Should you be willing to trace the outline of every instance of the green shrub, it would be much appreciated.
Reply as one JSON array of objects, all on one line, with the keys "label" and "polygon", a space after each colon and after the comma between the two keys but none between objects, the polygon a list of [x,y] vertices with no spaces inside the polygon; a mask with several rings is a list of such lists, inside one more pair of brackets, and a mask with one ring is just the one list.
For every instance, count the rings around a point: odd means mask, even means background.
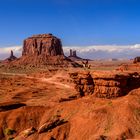
[{"label": "green shrub", "polygon": [[8,140],[14,140],[13,136],[12,138],[8,138]]},{"label": "green shrub", "polygon": [[6,128],[5,130],[4,128],[4,133],[6,136],[9,135],[13,135],[16,131],[12,129],[8,128]]},{"label": "green shrub", "polygon": [[108,104],[110,106],[114,105],[113,104],[112,101],[109,101]]}]

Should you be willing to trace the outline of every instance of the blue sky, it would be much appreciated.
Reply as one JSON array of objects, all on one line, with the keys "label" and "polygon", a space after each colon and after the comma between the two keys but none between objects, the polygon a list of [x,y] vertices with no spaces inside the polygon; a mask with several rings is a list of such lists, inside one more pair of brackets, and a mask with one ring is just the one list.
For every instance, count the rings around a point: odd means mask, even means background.
[{"label": "blue sky", "polygon": [[140,44],[140,0],[0,0],[0,47],[6,46],[21,45],[23,40],[27,37],[33,34],[48,33],[52,33],[62,39],[63,45],[66,46],[73,46],[104,45],[112,44],[123,45]]}]

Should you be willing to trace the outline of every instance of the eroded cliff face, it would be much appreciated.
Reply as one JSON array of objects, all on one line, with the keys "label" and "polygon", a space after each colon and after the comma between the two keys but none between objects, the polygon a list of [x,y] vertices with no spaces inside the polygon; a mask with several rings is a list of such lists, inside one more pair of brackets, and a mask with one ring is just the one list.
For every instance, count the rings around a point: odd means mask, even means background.
[{"label": "eroded cliff face", "polygon": [[[61,75],[59,70],[58,75],[53,73],[51,78],[48,72],[42,73],[37,73],[33,76],[34,75],[11,75],[1,74],[0,85],[0,98],[1,96],[0,105],[0,140],[14,139],[15,140],[23,139],[30,140],[82,140],[80,139],[88,140],[96,140],[105,139],[109,140],[138,139],[140,138],[140,94],[140,88],[133,90],[132,89],[139,87],[140,79],[138,73],[129,73],[107,72],[100,71],[100,72],[90,71],[92,72],[84,71],[70,73],[71,80],[65,71],[61,73]],[[97,93],[96,88],[100,88],[99,94],[103,96],[100,97],[113,98],[115,97],[111,95],[115,93],[109,90],[110,87],[116,88],[120,88],[120,90],[131,91],[127,96],[125,96],[111,100],[112,99],[107,99],[97,98]],[[72,82],[75,82],[75,88],[79,90],[79,95],[84,97],[80,98],[76,98],[68,100],[71,95],[76,95],[76,91],[74,90]],[[117,96],[125,95],[125,93],[123,92]],[[60,99],[65,99],[62,101],[60,103]]]},{"label": "eroded cliff face", "polygon": [[42,55],[51,56],[64,55],[62,47],[61,40],[51,34],[42,34],[38,35],[35,35],[24,40],[23,49],[22,56],[26,56],[30,55],[29,56],[33,55],[37,56]]},{"label": "eroded cliff face", "polygon": [[79,96],[83,96],[93,94],[94,90],[94,85],[95,87],[94,83],[93,78],[90,73],[91,72],[86,72],[86,71],[84,72],[80,72],[70,73],[70,77],[71,77],[74,84],[75,84],[75,88],[77,91],[79,95]]},{"label": "eroded cliff face", "polygon": [[140,74],[135,72],[128,73],[112,72],[104,72],[100,71],[96,72],[90,72],[86,71],[82,72],[82,71],[80,72],[70,73],[70,76],[75,84],[75,88],[80,96],[91,95],[89,94],[94,94],[94,96],[104,98],[113,98],[120,97],[125,95],[132,90],[140,87]]}]

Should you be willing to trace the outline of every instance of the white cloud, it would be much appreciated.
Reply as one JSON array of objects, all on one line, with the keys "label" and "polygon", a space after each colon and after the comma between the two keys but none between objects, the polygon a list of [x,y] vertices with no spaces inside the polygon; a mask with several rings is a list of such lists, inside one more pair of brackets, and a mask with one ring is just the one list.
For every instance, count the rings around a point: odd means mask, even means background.
[{"label": "white cloud", "polygon": [[78,55],[84,58],[97,59],[101,59],[118,58],[129,58],[127,59],[133,58],[137,56],[140,56],[140,44],[135,44],[137,45],[123,45],[125,46],[121,45],[104,45],[88,46],[81,47],[75,46],[71,46],[73,47],[66,46],[64,49],[65,53],[68,54],[69,54],[69,49],[72,49],[77,50],[77,55]]},{"label": "white cloud", "polygon": [[[140,44],[136,44],[134,45],[103,45],[85,46],[65,46],[63,47],[65,55],[69,55],[69,50],[72,49],[77,51],[77,55],[84,58],[95,59],[101,59],[118,58],[133,58],[137,56],[140,56]],[[4,47],[0,48],[0,59],[4,59],[8,57],[10,55],[10,51],[13,50],[15,56],[20,57],[21,55],[22,50],[22,46],[13,46],[9,47]]]}]

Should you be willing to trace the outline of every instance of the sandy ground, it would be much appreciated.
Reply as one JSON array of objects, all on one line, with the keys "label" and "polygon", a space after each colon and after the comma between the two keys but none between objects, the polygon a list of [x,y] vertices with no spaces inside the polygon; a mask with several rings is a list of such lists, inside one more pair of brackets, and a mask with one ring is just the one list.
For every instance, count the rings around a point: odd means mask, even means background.
[{"label": "sandy ground", "polygon": [[[70,101],[60,102],[60,99],[69,97],[77,94],[72,82],[68,75],[69,71],[73,71],[73,68],[68,70],[60,70],[53,72],[46,71],[48,72],[33,71],[32,73],[28,73],[13,71],[15,72],[5,71],[1,70],[0,75],[0,140],[6,140],[13,137],[18,137],[19,140],[22,140],[21,132],[33,126],[37,131],[44,124],[49,121],[53,118],[59,116],[65,120],[65,123],[55,127],[49,131],[40,134],[36,132],[23,139],[28,140],[115,140],[136,139],[140,139],[140,89],[136,89],[130,92],[128,95],[114,99],[103,99],[97,98],[91,95],[81,98],[75,99]],[[117,62],[113,65],[113,62],[109,62],[106,64],[102,65],[102,63],[92,62],[92,71],[95,65],[99,67],[95,68],[102,70],[105,66],[107,70],[111,70],[115,68],[121,64]],[[5,134],[5,130],[10,129],[15,130],[15,134],[11,135]],[[79,69],[74,70],[78,71]]]}]

